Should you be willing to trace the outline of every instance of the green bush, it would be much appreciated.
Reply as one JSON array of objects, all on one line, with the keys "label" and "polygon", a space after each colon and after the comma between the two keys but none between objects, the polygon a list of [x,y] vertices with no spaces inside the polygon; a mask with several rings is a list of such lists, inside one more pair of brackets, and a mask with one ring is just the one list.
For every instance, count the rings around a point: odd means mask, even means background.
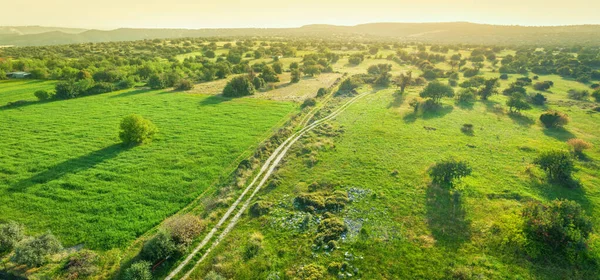
[{"label": "green bush", "polygon": [[170,234],[164,231],[161,231],[151,239],[145,243],[142,249],[141,253],[141,257],[145,260],[151,261],[152,262],[163,259],[176,253],[177,249],[176,245],[173,240]]},{"label": "green bush", "polygon": [[600,89],[598,89],[594,91],[591,96],[594,98],[595,102],[600,102]]},{"label": "green bush", "polygon": [[252,79],[252,83],[255,89],[260,89],[265,87],[266,85],[266,84],[265,80],[257,76],[256,76]]},{"label": "green bush", "polygon": [[317,93],[317,97],[321,97],[326,95],[328,93],[327,89],[323,88],[319,88],[319,89]]},{"label": "green bush", "polygon": [[474,133],[474,128],[473,124],[463,124],[462,128],[461,126],[461,131],[466,134],[471,135]]},{"label": "green bush", "polygon": [[158,131],[155,125],[150,121],[138,115],[134,114],[124,118],[121,122],[120,126],[120,130],[119,137],[124,144],[140,144],[144,143],[149,142]]},{"label": "green bush", "polygon": [[35,238],[28,239],[16,245],[14,254],[11,260],[16,263],[26,265],[29,267],[38,267],[46,263],[48,255],[56,254],[62,250],[62,245],[54,235],[48,233]]},{"label": "green bush", "polygon": [[194,88],[194,84],[190,81],[186,79],[180,79],[175,85],[175,89],[180,91],[184,91],[191,90]]},{"label": "green bush", "polygon": [[291,83],[296,83],[300,82],[301,74],[301,73],[299,69],[292,69],[291,72]]},{"label": "green bush", "polygon": [[574,170],[574,161],[572,157],[568,152],[564,151],[556,151],[548,151],[543,153],[535,159],[534,163],[547,173],[548,177],[552,180],[556,182],[563,183],[569,183],[572,179],[571,175]]},{"label": "green bush", "polygon": [[254,257],[262,250],[263,246],[262,247],[262,242],[264,238],[262,234],[258,232],[256,232],[251,235],[244,251],[244,257],[247,261],[248,260]]},{"label": "green bush", "polygon": [[126,89],[133,88],[135,85],[135,80],[131,77],[124,79],[117,82],[116,87],[119,89]]},{"label": "green bush", "polygon": [[252,82],[247,76],[238,76],[229,81],[225,87],[222,94],[226,97],[240,97],[249,95],[253,95],[255,91],[255,88]]},{"label": "green bush", "polygon": [[220,275],[216,272],[215,271],[211,271],[205,275],[204,280],[226,280],[228,279]]},{"label": "green bush", "polygon": [[34,94],[37,99],[41,101],[44,101],[50,99],[52,97],[51,93],[45,90],[39,90],[34,93]]},{"label": "green bush", "polygon": [[342,235],[347,231],[347,227],[344,222],[344,221],[336,217],[332,216],[331,217],[323,219],[320,223],[317,229],[317,235],[314,242],[321,244],[326,244],[330,241],[340,239]]},{"label": "green bush", "polygon": [[165,79],[161,76],[157,74],[153,74],[153,75],[149,77],[147,84],[151,89],[163,89],[167,87]]},{"label": "green bush", "polygon": [[572,89],[568,91],[568,96],[570,99],[579,100],[586,100],[588,99],[590,95],[589,91],[585,90],[576,90]]},{"label": "green bush", "polygon": [[536,202],[530,203],[523,209],[524,225],[524,232],[527,238],[531,241],[533,246],[537,246],[534,251],[541,253],[548,252],[557,252],[566,253],[569,261],[575,262],[585,255],[587,248],[587,239],[593,230],[590,218],[586,216],[584,211],[580,205],[575,202],[566,200],[555,200],[550,203],[544,204]]},{"label": "green bush", "polygon": [[530,102],[535,105],[542,106],[544,105],[547,100],[547,99],[544,95],[540,93],[536,93],[535,95],[531,95],[529,98]]},{"label": "green bush", "polygon": [[92,275],[98,271],[98,266],[97,266],[99,259],[98,255],[92,251],[88,250],[82,250],[69,257],[69,261],[67,263],[65,267],[71,279],[81,278],[86,277]]},{"label": "green bush", "polygon": [[552,128],[561,127],[567,124],[568,124],[569,120],[568,116],[565,114],[561,112],[555,111],[549,111],[544,113],[540,116],[540,120],[545,127],[548,128]]},{"label": "green bush", "polygon": [[262,201],[258,201],[251,206],[249,210],[250,214],[255,217],[258,217],[266,214],[269,212],[272,205],[273,204],[260,200]]},{"label": "green bush", "polygon": [[138,261],[125,270],[124,275],[124,279],[127,280],[151,280],[152,278],[152,274],[150,270],[151,263],[150,263],[146,261]]},{"label": "green bush", "polygon": [[314,107],[316,104],[317,103],[315,99],[313,98],[309,98],[305,99],[302,105],[303,108],[308,107]]},{"label": "green bush", "polygon": [[449,159],[437,163],[430,167],[428,172],[434,183],[436,184],[443,185],[441,184],[452,186],[454,181],[462,178],[471,174],[472,170],[466,162],[453,159]]},{"label": "green bush", "polygon": [[12,250],[17,244],[19,242],[24,238],[24,228],[21,224],[11,221],[11,222],[0,224],[0,253]]},{"label": "green bush", "polygon": [[457,95],[456,98],[457,101],[463,103],[471,103],[475,101],[476,99],[476,91],[472,88],[466,88],[461,90],[460,90]]}]

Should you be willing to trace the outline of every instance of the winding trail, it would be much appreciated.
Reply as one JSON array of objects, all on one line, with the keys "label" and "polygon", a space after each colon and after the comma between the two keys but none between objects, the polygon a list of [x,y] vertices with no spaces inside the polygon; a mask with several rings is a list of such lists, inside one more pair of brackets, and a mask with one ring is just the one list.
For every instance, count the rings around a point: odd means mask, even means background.
[{"label": "winding trail", "polygon": [[[215,226],[211,230],[198,246],[186,257],[184,261],[175,268],[164,280],[174,279],[202,248],[204,248],[236,209],[248,192],[254,187],[254,191],[249,196],[233,218],[229,222],[227,226],[213,242],[210,248],[205,251],[202,256],[186,274],[180,279],[187,279],[196,268],[207,256],[226,236],[234,227],[237,223],[250,204],[253,198],[272,174],[276,167],[281,161],[293,144],[301,138],[306,133],[321,125],[323,123],[334,118],[359,99],[367,95],[367,92],[356,96],[341,106],[329,115],[306,126],[293,134],[282,143],[271,155],[265,162],[258,173],[253,180],[244,190],[235,202],[231,205],[227,211]],[[262,179],[256,187],[254,186],[260,177],[263,176]]]}]

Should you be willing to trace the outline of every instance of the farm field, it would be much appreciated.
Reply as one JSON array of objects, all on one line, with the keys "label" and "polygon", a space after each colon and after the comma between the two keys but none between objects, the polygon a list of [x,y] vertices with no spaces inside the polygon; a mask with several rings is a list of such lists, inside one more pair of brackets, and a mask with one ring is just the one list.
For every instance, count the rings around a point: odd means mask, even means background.
[{"label": "farm field", "polygon": [[[171,92],[164,90],[154,91],[134,89],[71,100],[47,102],[0,110],[0,134],[3,139],[0,143],[0,209],[2,220],[14,220],[25,224],[30,233],[41,233],[52,230],[67,247],[82,244],[89,248],[103,250],[122,247],[167,217],[176,212],[237,166],[239,160],[249,153],[297,108],[296,104],[255,99],[231,100],[223,97]],[[160,130],[152,145],[127,148],[118,141],[118,124],[123,117],[133,113],[141,115],[153,121]],[[3,101],[24,99],[25,92],[31,97],[34,90],[49,86],[47,82],[0,82],[0,97]]]}]

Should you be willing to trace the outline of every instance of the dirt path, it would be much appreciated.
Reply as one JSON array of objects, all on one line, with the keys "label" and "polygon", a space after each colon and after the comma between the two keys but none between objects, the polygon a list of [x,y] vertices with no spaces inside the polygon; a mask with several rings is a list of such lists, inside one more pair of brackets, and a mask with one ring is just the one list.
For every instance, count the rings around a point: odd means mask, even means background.
[{"label": "dirt path", "polygon": [[214,241],[210,247],[195,264],[193,268],[188,271],[181,279],[187,279],[195,269],[220,242],[234,227],[251,202],[251,201],[271,175],[276,167],[286,154],[290,147],[306,133],[312,130],[325,122],[334,118],[359,99],[369,93],[364,93],[352,98],[329,115],[305,127],[292,135],[287,139],[274,151],[261,168],[259,172],[234,203],[230,207],[220,220],[211,230],[198,246],[187,256],[185,260],[168,275],[164,280],[170,280],[180,273],[184,267],[188,264],[199,251],[206,246],[221,227],[227,220],[241,202],[246,195],[254,186],[260,177],[264,174],[260,182],[235,215],[229,222],[226,228]]}]

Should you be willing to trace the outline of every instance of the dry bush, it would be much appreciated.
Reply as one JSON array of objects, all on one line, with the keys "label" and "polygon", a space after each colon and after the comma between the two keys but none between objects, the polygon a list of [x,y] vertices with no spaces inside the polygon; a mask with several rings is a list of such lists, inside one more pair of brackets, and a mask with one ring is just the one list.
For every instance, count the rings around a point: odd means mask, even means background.
[{"label": "dry bush", "polygon": [[572,148],[575,153],[580,154],[585,150],[592,148],[592,144],[581,139],[577,139],[576,138],[568,140],[567,144]]},{"label": "dry bush", "polygon": [[169,219],[165,222],[165,227],[170,233],[174,241],[179,244],[190,244],[194,238],[198,236],[204,228],[204,224],[199,217],[189,214],[185,214],[185,215],[173,217]]}]

